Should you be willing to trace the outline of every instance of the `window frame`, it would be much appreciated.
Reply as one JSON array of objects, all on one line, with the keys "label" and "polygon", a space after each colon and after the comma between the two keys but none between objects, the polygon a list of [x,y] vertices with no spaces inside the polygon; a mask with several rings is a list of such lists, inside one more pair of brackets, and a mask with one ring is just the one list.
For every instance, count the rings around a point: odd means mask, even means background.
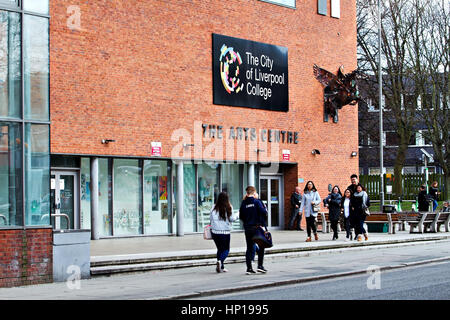
[{"label": "window frame", "polygon": [[[48,120],[41,120],[25,119],[25,79],[24,75],[25,71],[24,63],[24,26],[25,16],[34,16],[44,18],[46,18],[49,25],[50,25],[50,14],[44,14],[33,12],[23,10],[23,0],[15,0],[16,6],[13,5],[0,0],[0,11],[20,13],[20,21],[21,39],[20,48],[21,52],[20,57],[21,82],[20,113],[19,111],[20,118],[14,119],[4,117],[0,117],[0,122],[11,123],[17,123],[21,125],[21,133],[22,137],[21,142],[21,158],[22,166],[21,171],[22,175],[21,180],[22,181],[21,192],[22,199],[19,200],[22,212],[22,225],[18,226],[7,225],[5,226],[0,226],[0,230],[17,229],[48,228],[52,228],[51,222],[49,225],[27,225],[27,215],[26,196],[27,192],[26,177],[26,168],[25,141],[27,140],[26,131],[27,124],[33,125],[38,124],[47,125],[49,134],[49,143],[50,145],[51,125],[50,116]],[[50,27],[48,29],[48,44],[49,64],[50,62]],[[50,85],[48,87],[48,97],[50,97]],[[50,180],[51,175],[50,174],[48,184],[50,193]],[[49,99],[47,106],[50,111],[50,101]],[[50,72],[47,77],[50,84],[50,74]],[[50,169],[50,162],[49,164],[49,171]]]}]

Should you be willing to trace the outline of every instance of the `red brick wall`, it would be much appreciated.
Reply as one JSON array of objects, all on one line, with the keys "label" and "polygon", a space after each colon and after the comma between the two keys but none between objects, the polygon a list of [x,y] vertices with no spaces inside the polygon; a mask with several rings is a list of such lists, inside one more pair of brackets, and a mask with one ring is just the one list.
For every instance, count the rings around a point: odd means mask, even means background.
[{"label": "red brick wall", "polygon": [[44,229],[6,230],[0,230],[0,260],[0,287],[10,287],[45,283],[49,283],[53,281],[53,263],[52,228]]},{"label": "red brick wall", "polygon": [[[298,178],[314,181],[322,197],[326,195],[328,183],[348,186],[350,174],[358,172],[358,158],[350,158],[351,151],[358,151],[357,106],[345,106],[339,113],[339,123],[323,123],[323,86],[313,77],[313,63],[336,73],[341,64],[347,73],[356,68],[356,6],[354,0],[341,0],[341,19],[317,15],[317,1],[298,1],[296,10],[255,0],[188,0],[167,1],[159,0],[113,1],[107,0],[87,1],[71,0],[50,1],[51,153],[132,156],[149,156],[151,141],[161,141],[163,157],[171,158],[173,148],[179,144],[179,140],[172,141],[171,136],[179,128],[185,129],[184,136],[194,136],[194,123],[199,131],[202,123],[221,125],[225,128],[240,126],[261,129],[281,129],[300,132],[298,145],[282,145],[272,154],[268,153],[273,160],[281,161],[281,149],[291,150],[291,161],[298,163]],[[289,112],[272,112],[246,108],[212,105],[212,33],[288,47],[289,65]],[[243,152],[236,144],[229,155],[207,153],[206,158],[247,160],[256,157],[248,144]],[[67,27],[69,15],[66,10],[72,5],[79,5],[81,29],[73,31]],[[201,158],[210,142],[204,138],[202,147],[196,146],[186,157]],[[106,137],[117,141],[104,146],[100,141]],[[320,149],[321,155],[311,155],[311,149]],[[223,144],[227,139],[215,141]]]}]

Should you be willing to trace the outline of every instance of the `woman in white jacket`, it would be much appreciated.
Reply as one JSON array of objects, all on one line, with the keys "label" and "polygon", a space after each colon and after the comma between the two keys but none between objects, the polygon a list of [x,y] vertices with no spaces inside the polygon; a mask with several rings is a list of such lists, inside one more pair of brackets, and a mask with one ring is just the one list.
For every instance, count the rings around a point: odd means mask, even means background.
[{"label": "woman in white jacket", "polygon": [[213,209],[210,214],[211,234],[217,248],[217,252],[216,273],[225,272],[229,271],[224,267],[224,262],[227,257],[229,253],[230,247],[230,235],[232,226],[232,222],[238,219],[237,216],[232,216],[232,207],[229,201],[229,198],[226,192],[221,192],[218,196],[217,201]]},{"label": "woman in white jacket", "polygon": [[305,216],[307,224],[307,233],[308,237],[306,242],[311,242],[311,230],[314,234],[315,240],[319,240],[318,238],[315,220],[319,211],[314,211],[314,206],[320,205],[321,199],[319,194],[312,181],[308,181],[304,189],[304,192],[299,213],[300,215],[304,211]]}]

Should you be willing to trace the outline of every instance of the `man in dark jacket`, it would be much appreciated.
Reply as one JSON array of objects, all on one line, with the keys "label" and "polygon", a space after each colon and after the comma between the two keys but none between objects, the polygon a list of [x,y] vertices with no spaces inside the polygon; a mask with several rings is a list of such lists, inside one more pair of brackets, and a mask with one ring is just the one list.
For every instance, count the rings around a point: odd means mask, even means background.
[{"label": "man in dark jacket", "polygon": [[[239,213],[239,219],[243,222],[247,247],[246,254],[247,274],[252,274],[256,273],[252,267],[252,261],[255,254],[255,243],[253,239],[257,229],[261,226],[267,227],[266,223],[268,215],[267,210],[261,201],[256,196],[256,189],[252,186],[248,186],[246,190],[247,194],[241,205]],[[258,265],[257,272],[266,273],[267,271],[263,266],[264,252],[264,248],[259,248],[258,253]]]},{"label": "man in dark jacket", "polygon": [[350,178],[351,178],[351,185],[350,185],[346,188],[349,189],[352,191],[352,196],[355,192],[356,194],[356,189],[358,184],[359,184],[358,176],[356,174],[352,174]]},{"label": "man in dark jacket", "polygon": [[426,190],[426,186],[422,185],[421,187],[420,185],[420,191],[418,195],[418,211],[421,212],[427,212],[429,209],[429,195],[428,195]]},{"label": "man in dark jacket", "polygon": [[290,200],[292,208],[291,215],[288,227],[291,230],[293,226],[296,219],[297,219],[296,229],[300,231],[304,231],[301,228],[301,223],[302,215],[299,209],[300,209],[302,197],[301,192],[301,188],[297,186],[295,189],[295,192],[292,193]]}]

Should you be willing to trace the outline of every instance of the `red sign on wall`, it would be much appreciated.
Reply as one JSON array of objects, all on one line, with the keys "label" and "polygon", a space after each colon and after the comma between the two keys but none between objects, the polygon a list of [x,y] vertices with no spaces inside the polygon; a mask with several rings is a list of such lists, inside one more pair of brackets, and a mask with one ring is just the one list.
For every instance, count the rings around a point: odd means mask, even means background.
[{"label": "red sign on wall", "polygon": [[282,150],[282,160],[285,161],[290,161],[290,150]]},{"label": "red sign on wall", "polygon": [[151,145],[151,156],[162,156],[162,146],[161,142],[152,142]]}]

